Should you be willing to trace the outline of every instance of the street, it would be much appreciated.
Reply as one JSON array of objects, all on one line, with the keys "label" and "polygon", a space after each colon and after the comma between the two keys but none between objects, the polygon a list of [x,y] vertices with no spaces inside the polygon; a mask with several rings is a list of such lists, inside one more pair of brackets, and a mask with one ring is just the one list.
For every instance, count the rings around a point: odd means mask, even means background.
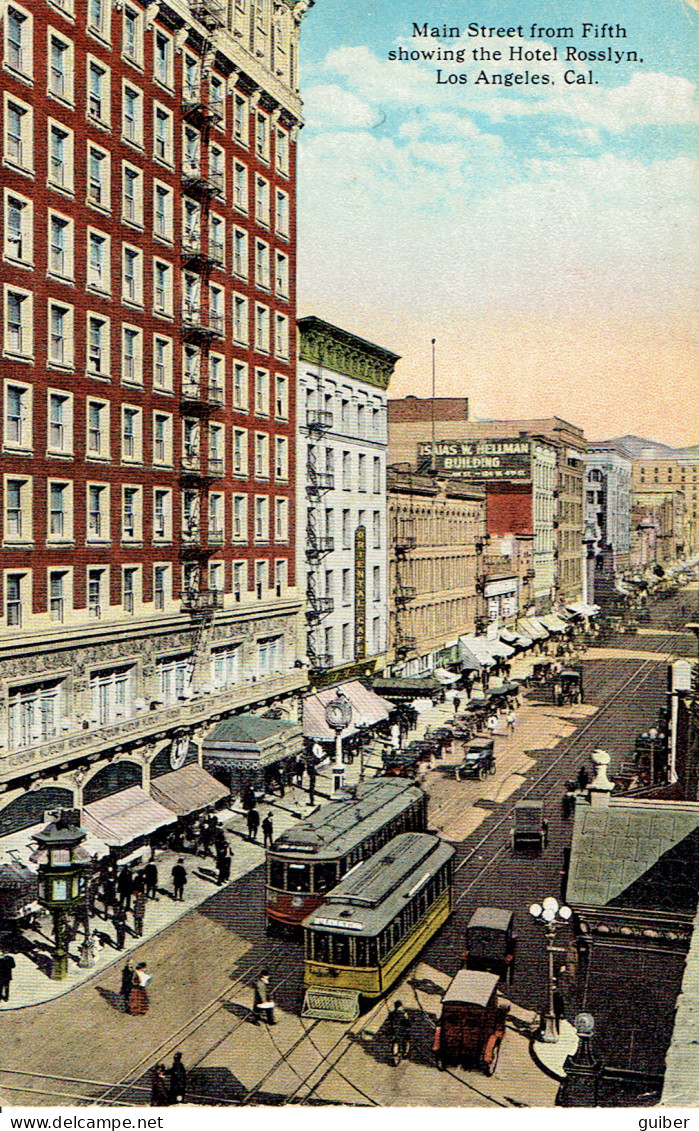
[{"label": "street", "polygon": [[[265,936],[262,866],[258,866],[137,948],[135,961],[146,961],[153,977],[150,1010],[145,1016],[124,1015],[119,994],[120,960],[78,988],[50,1002],[5,1014],[2,1019],[4,1057],[0,1085],[4,1101],[13,1105],[148,1104],[150,1067],[180,1050],[189,1072],[188,1099],[199,1104],[320,1103],[371,1105],[552,1106],[558,1085],[537,1067],[529,1052],[530,1030],[547,992],[542,928],[528,916],[528,905],[550,894],[559,898],[564,851],[570,841],[572,822],[561,817],[563,787],[594,748],[602,746],[612,754],[611,778],[616,764],[630,756],[636,734],[652,725],[664,701],[668,658],[696,653],[692,633],[673,634],[677,611],[667,602],[652,625],[636,636],[619,637],[603,648],[591,649],[584,660],[585,703],[556,708],[528,696],[511,737],[506,736],[503,718],[496,734],[497,773],[481,782],[454,780],[458,750],[428,773],[423,784],[430,796],[429,826],[456,845],[454,915],[391,994],[350,1025],[301,1019],[302,955],[298,942]],[[519,940],[514,984],[506,990],[512,1006],[499,1064],[493,1078],[457,1067],[440,1074],[433,1065],[431,1042],[442,992],[459,967],[466,923],[474,909],[482,904],[514,909]],[[509,835],[513,802],[526,797],[544,800],[550,828],[550,843],[543,853],[510,852]],[[396,1069],[389,1062],[390,1045],[384,1028],[388,1004],[400,997],[414,1021],[411,1056]],[[252,982],[264,965],[269,967],[279,1023],[273,1028],[251,1024]],[[573,987],[566,1011],[571,1022],[579,1005],[580,988]],[[614,1035],[600,1031],[598,1049],[614,1049]]]}]

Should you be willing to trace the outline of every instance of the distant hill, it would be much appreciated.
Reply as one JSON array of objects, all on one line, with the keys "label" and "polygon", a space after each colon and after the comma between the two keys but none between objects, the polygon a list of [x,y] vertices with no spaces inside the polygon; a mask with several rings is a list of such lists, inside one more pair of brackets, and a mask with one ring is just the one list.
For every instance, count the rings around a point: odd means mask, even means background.
[{"label": "distant hill", "polygon": [[699,458],[699,444],[684,448],[673,448],[649,439],[643,438],[633,434],[627,435],[610,439],[589,442],[594,445],[602,444],[612,446],[623,455],[633,460],[641,458],[644,453],[651,458],[666,459]]}]

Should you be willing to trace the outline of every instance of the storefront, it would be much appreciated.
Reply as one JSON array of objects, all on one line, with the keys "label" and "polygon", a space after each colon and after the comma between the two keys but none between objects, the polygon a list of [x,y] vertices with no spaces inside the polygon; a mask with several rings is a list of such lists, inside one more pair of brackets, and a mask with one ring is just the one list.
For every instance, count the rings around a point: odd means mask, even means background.
[{"label": "storefront", "polygon": [[229,789],[195,762],[155,778],[151,785],[151,792],[153,799],[180,817],[186,817],[216,806],[230,797]]},{"label": "storefront", "polygon": [[152,836],[165,827],[175,823],[176,817],[173,812],[149,796],[141,786],[133,786],[124,790],[106,795],[84,806],[82,822],[85,829],[97,837],[107,845],[113,854],[123,862],[141,855]]},{"label": "storefront", "polygon": [[226,786],[232,797],[241,796],[249,786],[257,794],[263,794],[272,780],[282,773],[304,753],[303,735],[299,726],[287,720],[269,718],[249,713],[244,713],[220,722],[205,741],[202,748],[204,769]]}]

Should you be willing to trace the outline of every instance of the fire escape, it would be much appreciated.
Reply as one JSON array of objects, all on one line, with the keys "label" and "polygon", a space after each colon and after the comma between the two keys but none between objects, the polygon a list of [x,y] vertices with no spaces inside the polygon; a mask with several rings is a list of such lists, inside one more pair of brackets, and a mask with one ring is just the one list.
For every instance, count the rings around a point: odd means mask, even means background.
[{"label": "fire escape", "polygon": [[[334,476],[332,472],[318,470],[314,447],[309,444],[306,474],[307,520],[305,550],[307,583],[306,599],[307,639],[307,648],[310,665],[316,672],[332,667],[332,655],[323,650],[320,632],[322,620],[333,611],[333,598],[321,594],[321,564],[326,555],[334,550],[334,538],[330,535],[322,533],[322,500],[325,492],[334,488]],[[317,441],[333,427],[333,415],[331,411],[307,409],[306,426],[310,437]]]},{"label": "fire escape", "polygon": [[411,652],[415,651],[417,644],[417,638],[409,632],[410,615],[408,605],[416,597],[416,588],[406,583],[406,579],[409,573],[409,552],[417,546],[415,518],[411,517],[404,517],[395,519],[393,533],[394,565],[395,571],[394,576],[393,597],[395,609],[395,654],[397,659],[403,660]]},{"label": "fire escape", "polygon": [[190,0],[190,11],[205,31],[189,39],[202,60],[195,81],[188,75],[183,83],[182,114],[185,121],[198,136],[197,150],[182,152],[181,182],[184,198],[196,204],[197,222],[183,227],[180,252],[182,269],[190,279],[183,296],[180,335],[185,347],[185,362],[180,393],[181,414],[188,422],[179,471],[184,503],[179,555],[185,564],[186,580],[181,599],[181,611],[189,613],[195,631],[190,666],[190,686],[206,682],[216,610],[223,609],[223,590],[212,588],[209,577],[209,558],[224,541],[222,517],[211,509],[208,492],[212,481],[223,478],[225,470],[222,452],[212,445],[211,416],[224,408],[224,391],[210,368],[209,355],[211,344],[225,338],[224,307],[217,308],[212,301],[208,287],[211,271],[224,267],[224,251],[210,222],[210,202],[224,191],[223,171],[213,167],[208,144],[209,129],[224,118],[224,105],[214,97],[207,75],[218,30],[225,26],[226,7],[215,0]]}]

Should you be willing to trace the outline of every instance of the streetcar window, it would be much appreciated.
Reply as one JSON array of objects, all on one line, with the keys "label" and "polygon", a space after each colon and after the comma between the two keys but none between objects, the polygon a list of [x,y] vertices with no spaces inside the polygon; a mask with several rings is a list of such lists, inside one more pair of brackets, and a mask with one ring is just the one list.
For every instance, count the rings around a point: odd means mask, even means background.
[{"label": "streetcar window", "polygon": [[355,963],[357,967],[364,967],[369,966],[367,941],[358,937],[355,941]]},{"label": "streetcar window", "polygon": [[337,883],[337,866],[334,862],[333,863],[319,864],[315,865],[314,880],[315,882],[314,889],[316,893],[325,893]]},{"label": "streetcar window", "polygon": [[332,939],[333,946],[332,949],[332,960],[334,964],[345,966],[350,966],[349,943],[348,936],[336,935]]},{"label": "streetcar window", "polygon": [[280,860],[271,859],[269,870],[269,883],[272,888],[284,890],[284,862]]},{"label": "streetcar window", "polygon": [[367,964],[370,966],[377,966],[377,940],[372,939],[367,941]]},{"label": "streetcar window", "polygon": [[288,864],[287,890],[292,893],[310,892],[310,869],[309,865],[292,864]]}]

